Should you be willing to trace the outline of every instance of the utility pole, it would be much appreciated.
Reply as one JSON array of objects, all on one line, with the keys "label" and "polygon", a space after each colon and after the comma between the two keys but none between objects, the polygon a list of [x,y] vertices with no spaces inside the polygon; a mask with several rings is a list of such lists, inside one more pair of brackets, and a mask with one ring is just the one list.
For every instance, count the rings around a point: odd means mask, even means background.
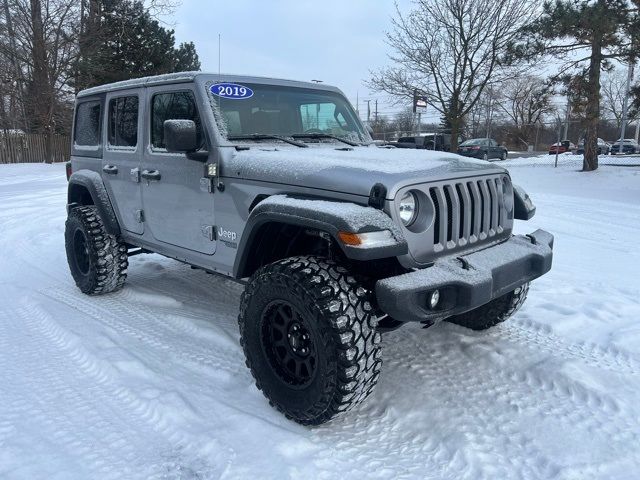
[{"label": "utility pole", "polygon": [[421,112],[418,112],[417,132],[418,136],[421,134]]},{"label": "utility pole", "polygon": [[377,125],[378,121],[378,100],[376,98],[375,102],[375,105],[374,120]]},{"label": "utility pole", "polygon": [[370,116],[371,112],[370,107],[370,101],[372,100],[366,100],[367,106],[367,123],[370,123]]},{"label": "utility pole", "polygon": [[564,136],[562,140],[568,140],[568,132],[570,117],[570,106],[569,99],[567,99],[566,114],[564,128]]},{"label": "utility pole", "polygon": [[637,144],[638,143],[640,139],[640,117],[639,117],[636,122],[635,140]]},{"label": "utility pole", "polygon": [[218,37],[218,74],[220,77],[221,71],[221,34],[219,34]]},{"label": "utility pole", "polygon": [[635,60],[631,59],[629,63],[628,70],[627,81],[625,89],[625,95],[623,101],[621,131],[619,143],[619,148],[618,153],[623,155],[623,147],[625,135],[627,119],[627,115],[628,99],[630,90],[630,86],[633,79],[634,68]]},{"label": "utility pole", "polygon": [[489,96],[488,100],[487,109],[487,121],[486,138],[490,137],[492,118],[492,93],[489,89],[488,92]]}]

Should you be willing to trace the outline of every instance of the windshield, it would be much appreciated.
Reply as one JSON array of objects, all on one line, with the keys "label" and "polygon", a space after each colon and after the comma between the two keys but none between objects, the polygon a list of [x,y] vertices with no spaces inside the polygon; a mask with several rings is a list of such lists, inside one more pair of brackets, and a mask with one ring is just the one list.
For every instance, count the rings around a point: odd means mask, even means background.
[{"label": "windshield", "polygon": [[[223,124],[221,130],[230,140],[247,139],[256,139],[260,136],[295,137],[303,141],[333,141],[330,136],[357,142],[370,142],[369,135],[364,131],[351,106],[342,95],[330,91],[273,85],[253,84],[243,84],[244,91],[252,92],[251,96],[235,97],[221,96],[216,94],[221,84],[211,84],[209,91],[209,95],[214,106],[217,120]],[[310,134],[308,138],[302,134]]]},{"label": "windshield", "polygon": [[464,141],[464,142],[459,145],[461,146],[469,146],[484,145],[486,141],[486,139],[469,139],[471,140]]}]

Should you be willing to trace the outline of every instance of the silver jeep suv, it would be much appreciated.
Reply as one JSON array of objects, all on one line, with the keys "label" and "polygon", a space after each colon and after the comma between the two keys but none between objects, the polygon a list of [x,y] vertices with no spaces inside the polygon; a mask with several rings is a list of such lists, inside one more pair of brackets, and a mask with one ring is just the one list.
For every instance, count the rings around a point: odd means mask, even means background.
[{"label": "silver jeep suv", "polygon": [[239,315],[240,336],[249,369],[270,403],[291,419],[303,424],[322,424],[363,401],[374,389],[380,370],[380,333],[414,321],[429,326],[443,320],[481,331],[507,319],[524,303],[530,281],[546,273],[551,267],[553,237],[540,229],[526,236],[512,236],[513,219],[527,220],[536,212],[527,194],[512,184],[507,170],[490,163],[447,153],[377,147],[340,90],[331,86],[267,78],[191,73],[180,73],[121,82],[81,91],[76,100],[68,191],[68,215],[65,234],[67,257],[72,276],[84,294],[102,294],[120,289],[125,281],[129,256],[152,251],[245,284]]}]

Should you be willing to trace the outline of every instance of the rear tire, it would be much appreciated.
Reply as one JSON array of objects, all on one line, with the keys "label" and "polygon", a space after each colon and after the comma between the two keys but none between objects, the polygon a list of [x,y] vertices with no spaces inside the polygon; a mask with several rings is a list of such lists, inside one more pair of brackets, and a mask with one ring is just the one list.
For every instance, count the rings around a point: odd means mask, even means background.
[{"label": "rear tire", "polygon": [[316,257],[300,256],[285,259],[263,267],[252,276],[242,296],[239,317],[240,336],[247,363],[257,385],[272,405],[290,419],[305,425],[316,425],[324,423],[364,401],[371,393],[377,382],[381,365],[380,352],[380,335],[376,330],[377,320],[369,300],[370,294],[345,268],[332,261]]},{"label": "rear tire", "polygon": [[508,155],[506,151],[504,151],[501,155],[501,157],[500,157],[502,161],[508,160],[507,159],[507,157]]},{"label": "rear tire", "polygon": [[67,258],[70,270],[77,286],[83,293],[91,295],[108,293],[121,289],[126,279],[128,261],[126,244],[117,236],[107,232],[95,206],[81,206],[73,208],[70,212],[65,225],[65,243]]},{"label": "rear tire", "polygon": [[452,323],[474,330],[485,330],[505,321],[518,311],[526,299],[529,288],[529,282],[512,291],[482,306],[468,312],[448,318],[446,321]]}]

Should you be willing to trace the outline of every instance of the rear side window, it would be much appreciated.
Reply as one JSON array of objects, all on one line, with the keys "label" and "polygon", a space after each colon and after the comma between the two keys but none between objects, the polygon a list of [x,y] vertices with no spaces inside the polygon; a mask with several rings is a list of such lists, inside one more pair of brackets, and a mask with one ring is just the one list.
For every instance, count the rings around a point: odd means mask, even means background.
[{"label": "rear side window", "polygon": [[415,143],[415,138],[413,137],[401,137],[403,138],[399,138],[398,142],[401,143]]},{"label": "rear side window", "polygon": [[74,142],[76,146],[85,147],[98,147],[101,143],[100,133],[101,105],[100,101],[96,100],[81,103],[77,105],[74,132]]},{"label": "rear side window", "polygon": [[110,146],[135,148],[137,144],[138,130],[138,96],[127,96],[111,99],[109,103],[109,110],[108,141]]},{"label": "rear side window", "polygon": [[194,120],[196,127],[198,144],[202,146],[202,128],[193,93],[189,91],[182,91],[176,92],[156,94],[153,98],[151,113],[152,118],[151,127],[151,143],[154,148],[161,149],[166,148],[166,142],[164,138],[164,122],[167,120]]}]

